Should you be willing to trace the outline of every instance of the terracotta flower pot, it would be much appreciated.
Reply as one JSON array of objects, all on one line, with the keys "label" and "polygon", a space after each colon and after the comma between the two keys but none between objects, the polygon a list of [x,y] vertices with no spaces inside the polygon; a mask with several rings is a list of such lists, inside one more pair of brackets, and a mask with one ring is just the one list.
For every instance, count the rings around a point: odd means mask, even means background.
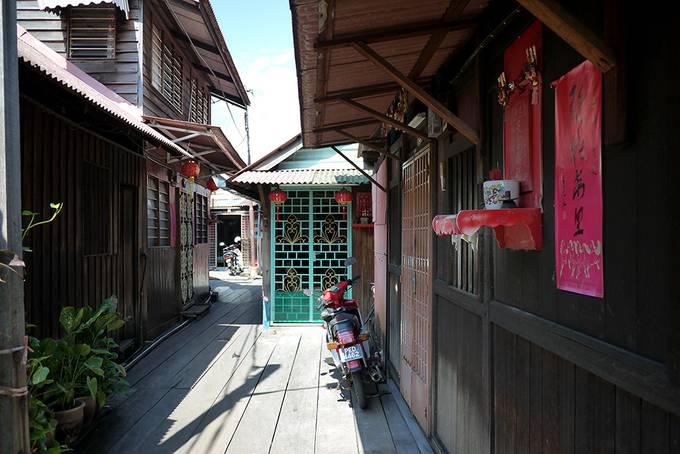
[{"label": "terracotta flower pot", "polygon": [[84,402],[85,405],[84,410],[84,414],[83,423],[85,427],[90,426],[94,420],[96,416],[97,410],[97,401],[93,396],[89,395],[76,398],[76,402]]},{"label": "terracotta flower pot", "polygon": [[78,436],[82,428],[83,423],[85,403],[82,401],[77,401],[75,407],[67,410],[59,411],[55,411],[55,418],[57,421],[57,430],[59,434],[61,434],[64,439],[73,440]]}]

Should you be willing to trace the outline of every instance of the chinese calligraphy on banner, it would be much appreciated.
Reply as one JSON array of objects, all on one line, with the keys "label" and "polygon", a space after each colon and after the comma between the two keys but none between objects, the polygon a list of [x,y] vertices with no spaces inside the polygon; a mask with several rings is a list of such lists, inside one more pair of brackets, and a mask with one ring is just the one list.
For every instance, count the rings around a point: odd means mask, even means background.
[{"label": "chinese calligraphy on banner", "polygon": [[557,288],[564,290],[596,297],[604,297],[602,226],[601,134],[602,76],[599,70],[587,60],[554,82],[555,94],[555,244]]}]

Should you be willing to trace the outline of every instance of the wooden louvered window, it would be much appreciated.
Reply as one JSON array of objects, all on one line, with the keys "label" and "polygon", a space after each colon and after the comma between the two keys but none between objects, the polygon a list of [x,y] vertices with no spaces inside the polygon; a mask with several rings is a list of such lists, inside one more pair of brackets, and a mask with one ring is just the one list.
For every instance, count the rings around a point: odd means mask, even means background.
[{"label": "wooden louvered window", "polygon": [[197,244],[208,243],[208,198],[198,194],[194,194],[194,236],[195,234],[194,243]]},{"label": "wooden louvered window", "polygon": [[151,66],[151,78],[152,86],[157,89],[168,102],[180,112],[183,112],[182,93],[182,78],[183,72],[182,63],[182,59],[179,55],[164,38],[162,33],[155,24],[152,27]]},{"label": "wooden louvered window", "polygon": [[68,15],[68,39],[67,46],[69,59],[115,59],[116,29],[116,11],[114,6],[101,6],[99,7],[80,7],[70,8]]},{"label": "wooden louvered window", "polygon": [[192,79],[191,84],[190,112],[189,121],[198,123],[207,124],[209,120],[208,116],[209,102],[209,96],[206,90],[200,87],[196,79]]},{"label": "wooden louvered window", "polygon": [[147,238],[149,247],[166,246],[170,246],[170,220],[169,211],[170,207],[169,200],[169,183],[152,176],[148,176],[147,185]]}]

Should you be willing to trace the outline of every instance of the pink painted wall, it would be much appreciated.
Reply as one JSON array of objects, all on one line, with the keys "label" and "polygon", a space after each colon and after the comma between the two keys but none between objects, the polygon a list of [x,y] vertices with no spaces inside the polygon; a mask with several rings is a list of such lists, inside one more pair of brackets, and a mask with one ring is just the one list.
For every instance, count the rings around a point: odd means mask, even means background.
[{"label": "pink painted wall", "polygon": [[[374,304],[377,324],[378,336],[382,343],[386,329],[387,273],[387,223],[386,225],[387,194],[372,184],[372,209],[374,221],[374,271],[375,293]],[[383,161],[378,170],[376,179],[383,187],[387,187],[388,183],[387,172],[387,161]]]}]

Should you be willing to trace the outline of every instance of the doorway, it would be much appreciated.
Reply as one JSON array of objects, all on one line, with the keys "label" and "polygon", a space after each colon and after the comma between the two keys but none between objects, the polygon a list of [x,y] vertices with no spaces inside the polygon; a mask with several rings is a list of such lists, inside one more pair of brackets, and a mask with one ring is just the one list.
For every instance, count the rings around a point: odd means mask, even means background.
[{"label": "doorway", "polygon": [[430,373],[432,296],[431,259],[432,249],[430,175],[430,148],[426,147],[402,165],[403,197],[402,201],[401,308],[401,352],[400,385],[404,397],[424,431],[429,434],[429,401]]},{"label": "doorway", "polygon": [[119,259],[120,275],[119,288],[119,309],[125,322],[122,334],[122,339],[136,339],[139,327],[137,273],[137,195],[137,188],[130,186],[121,186],[119,196]]}]

